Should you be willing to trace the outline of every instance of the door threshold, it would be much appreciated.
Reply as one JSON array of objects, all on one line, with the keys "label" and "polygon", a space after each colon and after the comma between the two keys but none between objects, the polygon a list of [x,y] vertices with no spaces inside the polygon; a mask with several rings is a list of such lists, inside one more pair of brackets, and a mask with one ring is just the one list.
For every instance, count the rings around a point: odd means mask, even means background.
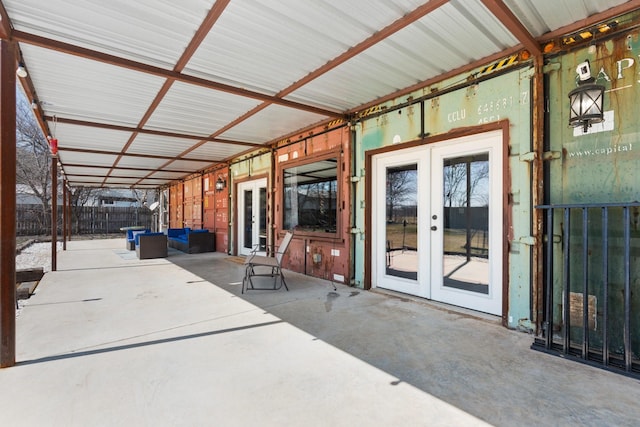
[{"label": "door threshold", "polygon": [[502,318],[499,316],[445,303],[413,295],[382,288],[373,287],[368,291],[380,294],[399,299],[406,302],[412,302],[427,306],[432,308],[452,314],[455,314],[493,324],[502,325]]}]

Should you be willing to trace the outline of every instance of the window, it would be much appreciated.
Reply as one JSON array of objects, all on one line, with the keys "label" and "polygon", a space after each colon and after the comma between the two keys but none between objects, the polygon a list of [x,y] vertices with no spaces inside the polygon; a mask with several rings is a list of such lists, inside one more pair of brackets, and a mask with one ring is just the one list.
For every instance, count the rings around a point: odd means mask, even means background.
[{"label": "window", "polygon": [[313,232],[336,233],[337,223],[337,211],[338,171],[336,158],[330,158],[319,161],[289,168],[283,170],[284,190],[283,228],[286,229],[307,232]]}]

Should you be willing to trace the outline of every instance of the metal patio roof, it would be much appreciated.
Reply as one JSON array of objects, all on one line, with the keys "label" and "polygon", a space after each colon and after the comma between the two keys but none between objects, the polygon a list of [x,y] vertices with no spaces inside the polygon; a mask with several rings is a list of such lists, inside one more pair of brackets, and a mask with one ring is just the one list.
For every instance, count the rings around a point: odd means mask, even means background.
[{"label": "metal patio roof", "polygon": [[361,108],[447,75],[480,66],[523,49],[539,54],[542,41],[640,8],[640,0],[351,0],[179,0],[0,0],[0,37],[19,42],[19,59],[25,63],[29,77],[20,80],[28,96],[35,100],[41,123],[59,142],[59,159],[70,186],[90,186],[155,188],[226,161],[252,149],[262,147],[316,124],[345,117]]}]

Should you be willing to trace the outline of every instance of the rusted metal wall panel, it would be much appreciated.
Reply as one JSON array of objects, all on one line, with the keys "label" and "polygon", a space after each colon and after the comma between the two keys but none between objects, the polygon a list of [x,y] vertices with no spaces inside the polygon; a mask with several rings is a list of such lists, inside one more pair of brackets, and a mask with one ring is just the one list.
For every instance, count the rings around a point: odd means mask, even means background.
[{"label": "rusted metal wall panel", "polygon": [[[224,189],[220,191],[215,191],[214,203],[214,232],[216,236],[216,250],[220,252],[229,253],[229,187],[227,184]],[[209,182],[209,188],[213,188],[215,190],[215,184],[219,178],[228,183],[229,179],[228,169],[224,169],[218,170],[211,174],[213,176],[213,180]]]},{"label": "rusted metal wall panel", "polygon": [[183,211],[184,221],[184,226],[196,229],[202,228],[202,176],[197,176],[190,179],[185,180],[183,185],[184,191],[184,206]]},{"label": "rusted metal wall panel", "polygon": [[183,227],[183,211],[184,207],[183,194],[183,183],[181,182],[171,186],[169,190],[169,220],[170,228],[179,228]]},{"label": "rusted metal wall panel", "polygon": [[[508,271],[509,283],[504,285],[509,287],[507,320],[509,327],[532,330],[530,297],[531,289],[531,206],[531,167],[529,154],[531,150],[531,108],[530,91],[532,72],[530,64],[525,64],[509,72],[504,67],[517,65],[517,58],[513,57],[500,62],[500,67],[491,68],[502,73],[477,83],[464,85],[468,77],[482,75],[488,68],[478,69],[468,75],[458,76],[443,82],[436,87],[425,88],[410,95],[363,112],[363,118],[355,125],[356,151],[355,174],[356,178],[355,227],[360,233],[356,236],[355,254],[355,280],[358,285],[364,283],[365,249],[365,210],[366,203],[365,182],[370,176],[371,171],[364,170],[365,153],[369,150],[420,140],[422,132],[429,137],[441,135],[453,130],[488,124],[505,119],[509,120],[509,147],[508,176],[510,217],[512,221],[505,230],[509,237]],[[425,99],[422,108],[419,99]],[[424,130],[420,123],[424,118]]]},{"label": "rusted metal wall panel", "polygon": [[309,232],[294,229],[294,236],[288,256],[285,260],[286,267],[297,272],[349,285],[351,260],[350,251],[350,195],[351,147],[349,139],[349,128],[344,125],[333,130],[316,129],[312,132],[302,135],[293,142],[284,142],[276,151],[276,174],[274,200],[276,233],[279,235],[285,231],[283,227],[283,196],[284,192],[283,171],[288,168],[329,158],[336,158],[338,172],[337,223],[336,232]]},{"label": "rusted metal wall panel", "polygon": [[[638,139],[640,132],[639,107],[640,91],[640,32],[635,30],[603,42],[595,40],[593,44],[553,59],[547,67],[550,97],[550,151],[555,154],[549,163],[549,181],[548,202],[552,204],[567,203],[593,204],[634,202],[640,200],[640,143]],[[587,230],[588,243],[586,277],[588,298],[593,298],[597,317],[589,333],[589,340],[593,346],[601,345],[604,301],[603,277],[607,277],[609,348],[614,353],[623,348],[624,284],[627,279],[631,282],[630,309],[632,313],[640,312],[640,294],[634,291],[640,283],[640,263],[632,262],[640,256],[640,209],[633,207],[629,216],[631,262],[629,266],[629,278],[625,277],[624,244],[624,227],[626,222],[620,210],[611,210],[608,223],[602,223],[600,209],[590,209]],[[582,218],[577,214],[570,217],[570,225],[565,224],[562,215],[557,215],[554,224],[554,251],[553,274],[556,279],[553,284],[555,303],[553,307],[554,324],[562,325],[562,274],[568,274],[570,291],[582,293],[584,289]],[[568,128],[569,108],[568,93],[577,86],[578,76],[576,68],[587,59],[590,63],[591,73],[597,83],[605,86],[604,105],[604,122],[592,126],[586,133],[580,128]],[[640,354],[640,319],[636,316],[631,318],[631,347],[635,355]],[[609,234],[607,253],[608,271],[604,271],[603,262],[602,233],[606,230]],[[571,243],[567,254],[562,253],[561,239],[567,232]],[[569,271],[563,272],[563,257],[570,258]],[[572,334],[572,338],[580,336],[580,331]]]}]

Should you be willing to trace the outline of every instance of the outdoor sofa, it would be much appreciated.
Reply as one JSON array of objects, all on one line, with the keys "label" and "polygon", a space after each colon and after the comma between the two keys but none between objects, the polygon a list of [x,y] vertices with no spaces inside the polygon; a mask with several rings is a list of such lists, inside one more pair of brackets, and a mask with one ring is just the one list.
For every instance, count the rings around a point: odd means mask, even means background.
[{"label": "outdoor sofa", "polygon": [[126,247],[127,249],[132,251],[135,250],[135,236],[138,234],[145,233],[149,233],[152,231],[149,229],[143,229],[139,230],[127,230]]},{"label": "outdoor sofa", "polygon": [[190,254],[195,253],[211,252],[215,251],[215,236],[206,229],[193,230],[189,228],[170,228],[167,230],[168,246]]},{"label": "outdoor sofa", "polygon": [[135,237],[135,248],[138,259],[165,258],[168,256],[167,236],[163,232],[149,233],[138,233]]}]

